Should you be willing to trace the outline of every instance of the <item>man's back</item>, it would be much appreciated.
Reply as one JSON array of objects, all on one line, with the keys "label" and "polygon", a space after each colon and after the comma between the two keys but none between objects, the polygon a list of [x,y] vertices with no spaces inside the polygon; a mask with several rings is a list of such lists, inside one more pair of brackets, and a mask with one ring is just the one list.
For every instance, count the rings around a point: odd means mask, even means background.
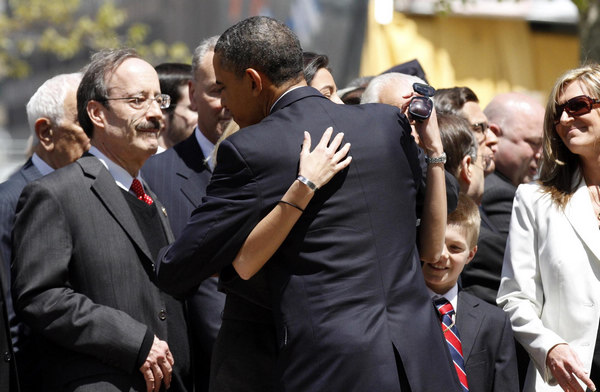
[{"label": "man's back", "polygon": [[[367,105],[352,108],[332,103],[311,88],[299,88],[285,94],[264,120],[231,136],[220,147],[217,167],[207,191],[206,203],[193,215],[210,226],[203,228],[202,250],[209,250],[200,263],[213,261],[218,268],[231,262],[230,253],[235,253],[250,229],[271,210],[297,175],[298,157],[305,129],[310,132],[313,140],[317,140],[325,128],[332,125],[335,132],[343,132],[345,140],[351,143],[352,164],[318,191],[287,239],[266,267],[272,294],[280,348],[278,367],[279,388],[286,390],[401,390],[394,350],[399,352],[414,391],[441,390],[454,382],[450,361],[420,273],[415,241],[416,233],[415,196],[421,173],[416,147],[406,120],[396,109],[382,105]],[[239,279],[225,280],[222,284],[226,290],[237,291],[244,282]],[[431,378],[424,369],[432,366],[439,370],[439,377]],[[227,234],[229,252],[216,247]],[[187,270],[184,274],[199,276]]]}]

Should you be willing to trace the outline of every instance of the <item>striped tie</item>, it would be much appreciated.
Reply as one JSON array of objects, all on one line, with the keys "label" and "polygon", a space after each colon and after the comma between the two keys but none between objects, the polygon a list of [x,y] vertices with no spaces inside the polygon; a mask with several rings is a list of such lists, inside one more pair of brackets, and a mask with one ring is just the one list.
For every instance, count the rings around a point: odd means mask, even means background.
[{"label": "striped tie", "polygon": [[441,317],[441,324],[444,336],[447,342],[448,346],[463,392],[468,390],[468,386],[462,351],[462,347],[458,330],[452,318],[455,312],[451,304],[447,299],[442,297],[434,300],[434,303]]}]

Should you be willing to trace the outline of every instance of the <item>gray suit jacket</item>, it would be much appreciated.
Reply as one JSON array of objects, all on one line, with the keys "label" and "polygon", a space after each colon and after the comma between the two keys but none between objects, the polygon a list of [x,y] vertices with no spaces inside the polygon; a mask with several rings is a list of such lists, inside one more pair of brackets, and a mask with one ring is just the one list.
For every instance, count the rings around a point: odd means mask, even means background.
[{"label": "gray suit jacket", "polygon": [[[153,273],[154,265],[149,248],[122,192],[106,168],[94,156],[86,155],[75,162],[26,186],[18,203],[14,232],[13,296],[17,313],[36,333],[44,349],[44,386],[49,390],[107,382],[123,390],[145,390],[144,378],[138,368],[143,344],[149,333],[169,342],[170,334],[168,318],[184,310],[167,307],[166,303],[172,301],[154,284]],[[175,379],[189,370],[189,352],[173,352],[175,359]],[[169,241],[173,239],[166,217],[159,213],[164,231]],[[178,326],[184,330],[174,335],[187,337],[186,325]],[[150,191],[160,211],[161,205]]]}]

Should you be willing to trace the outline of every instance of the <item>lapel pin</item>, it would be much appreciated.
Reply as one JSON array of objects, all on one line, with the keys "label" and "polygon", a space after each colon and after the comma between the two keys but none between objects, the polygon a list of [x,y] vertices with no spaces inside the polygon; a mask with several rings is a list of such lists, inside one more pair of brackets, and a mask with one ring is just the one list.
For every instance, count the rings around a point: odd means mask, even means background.
[{"label": "lapel pin", "polygon": [[166,209],[163,205],[163,207],[161,207],[161,209],[164,215],[167,216],[168,216],[167,213]]}]

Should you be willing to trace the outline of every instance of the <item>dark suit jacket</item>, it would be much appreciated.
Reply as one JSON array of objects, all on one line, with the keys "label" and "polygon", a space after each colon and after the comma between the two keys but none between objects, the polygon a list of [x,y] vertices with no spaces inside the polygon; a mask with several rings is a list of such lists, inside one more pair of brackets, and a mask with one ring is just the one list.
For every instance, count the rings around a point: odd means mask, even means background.
[{"label": "dark suit jacket", "polygon": [[[295,391],[331,390],[336,391],[398,391],[400,380],[396,367],[394,347],[399,353],[413,391],[460,390],[438,322],[423,281],[415,243],[416,229],[415,197],[422,175],[417,151],[407,120],[397,109],[387,105],[336,105],[311,88],[303,87],[289,92],[278,101],[270,115],[257,124],[237,132],[221,144],[216,168],[203,203],[194,213],[180,238],[163,255],[158,271],[159,282],[170,292],[180,293],[231,262],[251,229],[271,210],[297,176],[299,154],[305,130],[309,131],[313,140],[318,140],[328,125],[345,134],[345,141],[352,143],[352,164],[318,191],[291,233],[267,266],[280,349],[278,363],[278,390]],[[242,284],[229,269],[221,278],[231,277],[222,284],[226,290],[238,290]],[[436,378],[423,370],[436,369]],[[252,291],[242,293],[251,301]]]},{"label": "dark suit jacket", "polygon": [[42,176],[30,158],[18,171],[13,174],[4,182],[0,184],[0,255],[3,261],[2,268],[6,271],[7,285],[5,288],[5,297],[7,301],[7,310],[12,327],[13,335],[17,336],[16,325],[10,292],[10,264],[12,256],[11,249],[11,236],[15,215],[15,211],[19,197],[24,187],[30,182],[34,181]]},{"label": "dark suit jacket", "polygon": [[[190,137],[160,154],[156,154],[147,161],[142,170],[142,175],[166,208],[171,226],[175,237],[179,236],[188,221],[192,211],[200,205],[212,173],[204,162],[205,158],[193,132]],[[195,374],[197,382],[197,390],[207,390],[212,348],[221,324],[221,313],[224,307],[225,295],[217,290],[217,277],[211,277],[203,282],[196,293],[188,301],[188,314],[190,322],[190,331],[194,340],[194,346]]]},{"label": "dark suit jacket", "polygon": [[482,199],[482,207],[493,224],[504,236],[508,236],[510,221],[512,210],[513,200],[517,189],[510,181],[510,180],[497,171],[496,171],[485,178],[485,188]]},{"label": "dark suit jacket", "polygon": [[[16,376],[16,370],[15,363],[10,336],[10,332],[7,313],[6,311],[5,290],[8,281],[7,276],[9,271],[5,270],[4,268],[0,268],[0,391],[14,392],[18,391],[18,382]],[[0,253],[0,262],[2,262],[2,256]]]},{"label": "dark suit jacket", "polygon": [[[138,368],[147,353],[142,351],[142,344],[154,335],[169,342],[169,317],[183,316],[183,309],[165,305],[172,302],[153,282],[153,260],[148,246],[122,191],[100,161],[87,154],[75,162],[26,186],[19,201],[13,235],[13,295],[17,313],[35,332],[42,346],[45,390],[53,391],[105,382],[129,391],[145,390],[145,382]],[[189,352],[178,352],[171,346],[175,360],[174,390],[186,390],[181,384],[189,368]],[[159,213],[167,239],[173,240],[166,217]],[[182,333],[174,334],[187,340],[186,323],[181,323]],[[161,207],[155,196],[149,191],[157,206]]]},{"label": "dark suit jacket", "polygon": [[493,306],[466,292],[459,291],[456,321],[461,340],[469,390],[475,392],[518,392],[519,388],[516,356],[514,340],[509,318],[500,308]]},{"label": "dark suit jacket", "polygon": [[474,258],[464,269],[461,275],[462,288],[467,291],[491,304],[496,306],[496,297],[500,283],[503,261],[512,209],[512,203],[516,189],[507,179],[496,171],[487,177],[485,181],[485,189],[480,210],[482,220],[478,244],[478,250]]}]

